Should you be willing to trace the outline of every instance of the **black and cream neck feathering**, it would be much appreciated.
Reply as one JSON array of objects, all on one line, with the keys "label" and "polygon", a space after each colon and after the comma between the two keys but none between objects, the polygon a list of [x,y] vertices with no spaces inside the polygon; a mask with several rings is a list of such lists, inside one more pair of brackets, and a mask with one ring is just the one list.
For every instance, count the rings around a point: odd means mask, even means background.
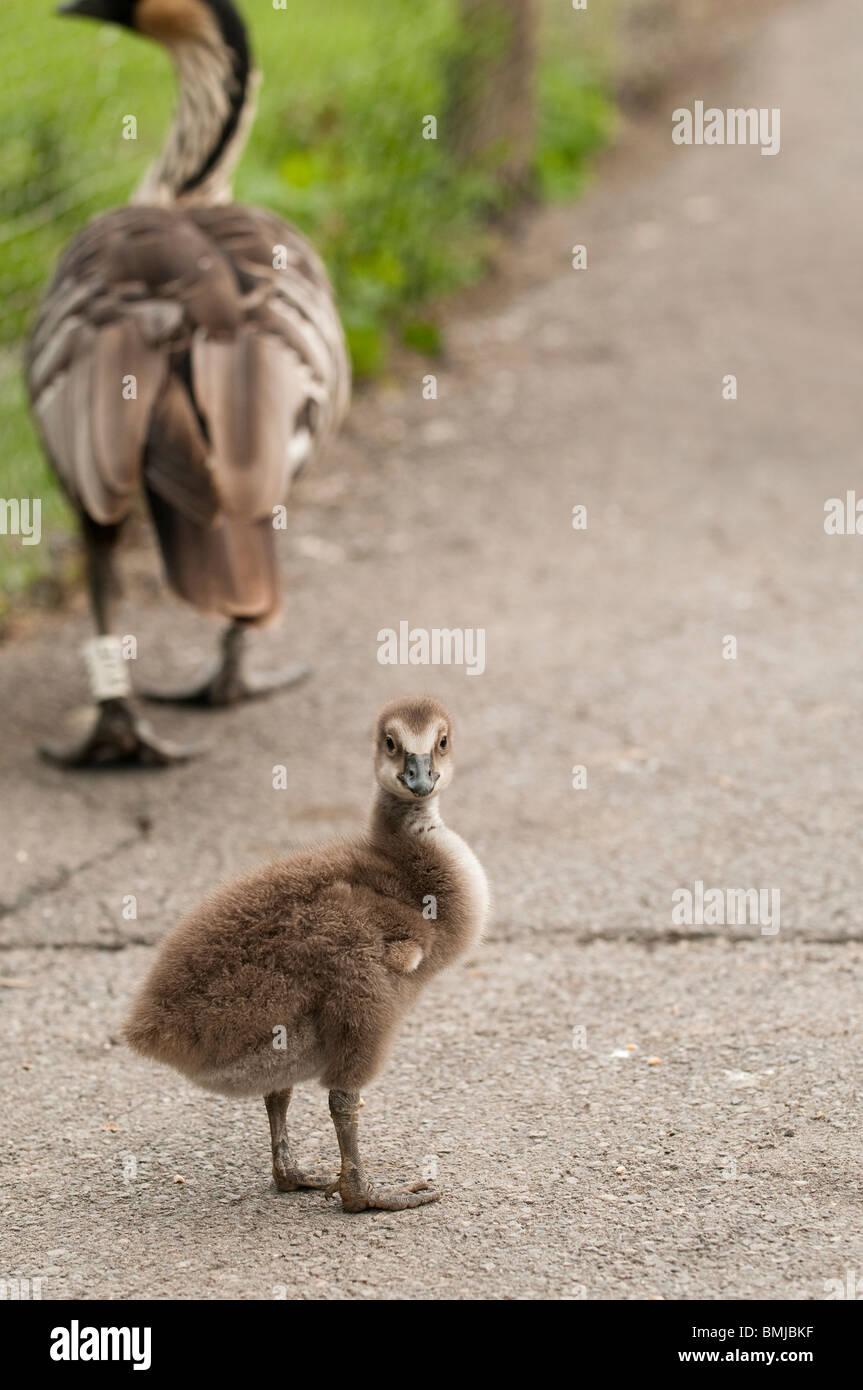
[{"label": "black and cream neck feathering", "polygon": [[174,120],[159,158],[148,173],[131,201],[160,206],[175,202],[215,205],[231,200],[230,180],[251,122],[258,79],[254,74],[245,25],[231,0],[71,0],[59,9],[61,14],[111,23],[158,43],[171,57],[177,74],[179,98]]},{"label": "black and cream neck feathering", "polygon": [[172,202],[213,206],[231,201],[233,173],[245,143],[253,119],[259,74],[252,68],[243,29],[234,43],[228,45],[218,24],[208,19],[199,36],[164,41],[176,69],[179,93],[174,120],[161,153],[134,194],[131,202],[164,206]]}]

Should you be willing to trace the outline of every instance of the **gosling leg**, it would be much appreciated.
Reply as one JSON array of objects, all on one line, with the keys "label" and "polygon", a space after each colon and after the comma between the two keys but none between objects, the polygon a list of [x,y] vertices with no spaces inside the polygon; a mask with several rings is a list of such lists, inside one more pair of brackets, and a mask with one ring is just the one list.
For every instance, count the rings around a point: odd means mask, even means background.
[{"label": "gosling leg", "polygon": [[264,1098],[270,1126],[273,1164],[273,1176],[276,1187],[281,1191],[296,1191],[302,1189],[327,1189],[337,1180],[332,1173],[306,1171],[299,1167],[291,1151],[287,1131],[286,1117],[292,1091],[288,1089],[267,1094]]},{"label": "gosling leg", "polygon": [[440,1200],[441,1192],[430,1189],[427,1182],[419,1181],[401,1189],[379,1190],[370,1187],[358,1149],[358,1123],[360,1096],[358,1092],[331,1090],[329,1094],[329,1106],[339,1142],[342,1163],[340,1176],[327,1192],[328,1197],[338,1190],[345,1210],[354,1213],[370,1209],[398,1211],[419,1206]]}]

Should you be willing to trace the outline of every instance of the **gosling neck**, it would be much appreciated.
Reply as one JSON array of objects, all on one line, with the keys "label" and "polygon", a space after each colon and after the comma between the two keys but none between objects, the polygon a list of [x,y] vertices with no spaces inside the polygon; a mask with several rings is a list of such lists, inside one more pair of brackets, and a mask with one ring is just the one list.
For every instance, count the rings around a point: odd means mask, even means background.
[{"label": "gosling neck", "polygon": [[372,838],[380,843],[396,839],[421,839],[431,832],[443,827],[443,823],[440,815],[439,798],[436,794],[426,798],[407,801],[380,787],[376,791],[371,816],[370,829]]},{"label": "gosling neck", "polygon": [[238,23],[228,44],[219,25],[213,19],[196,38],[186,37],[166,43],[177,74],[178,99],[174,120],[162,150],[131,199],[132,203],[152,205],[213,205],[231,202],[233,172],[244,146],[253,117],[259,76],[253,69],[244,31]]}]

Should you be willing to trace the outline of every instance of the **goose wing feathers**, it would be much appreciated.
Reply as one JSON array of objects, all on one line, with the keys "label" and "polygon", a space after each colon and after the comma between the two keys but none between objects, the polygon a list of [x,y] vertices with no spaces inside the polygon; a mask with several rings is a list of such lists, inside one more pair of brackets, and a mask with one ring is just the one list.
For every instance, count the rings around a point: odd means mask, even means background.
[{"label": "goose wing feathers", "polygon": [[342,333],[323,266],[304,238],[270,213],[237,205],[199,209],[123,208],[97,219],[70,244],[46,295],[29,344],[27,375],[33,407],[50,457],[71,499],[95,521],[108,524],[123,518],[141,477],[168,504],[199,523],[224,515],[253,523],[269,515],[318,439],[341,420],[348,402],[349,376]]}]

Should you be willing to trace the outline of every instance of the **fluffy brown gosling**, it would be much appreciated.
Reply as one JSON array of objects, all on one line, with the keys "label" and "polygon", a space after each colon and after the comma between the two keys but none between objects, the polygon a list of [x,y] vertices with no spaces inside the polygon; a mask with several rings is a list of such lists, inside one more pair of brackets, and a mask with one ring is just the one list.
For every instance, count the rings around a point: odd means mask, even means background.
[{"label": "fluffy brown gosling", "polygon": [[[400,1210],[438,1200],[440,1193],[421,1181],[402,1189],[380,1190],[370,1186],[358,1148],[359,1094],[384,1067],[404,1016],[431,977],[479,943],[490,908],[486,876],[470,848],[440,819],[439,798],[453,774],[453,722],[436,700],[415,698],[392,702],[380,712],[375,735],[374,764],[377,787],[366,834],[288,857],[244,876],[215,892],[167,936],[125,1028],[126,1040],[140,1053],[172,1065],[202,1087],[232,1096],[263,1094],[269,1118],[275,1183],[282,1192],[308,1188],[340,1193],[345,1211]],[[309,1172],[298,1165],[287,1134],[287,1110],[295,1083],[316,1079],[326,1088],[341,1155],[341,1174]]]}]

